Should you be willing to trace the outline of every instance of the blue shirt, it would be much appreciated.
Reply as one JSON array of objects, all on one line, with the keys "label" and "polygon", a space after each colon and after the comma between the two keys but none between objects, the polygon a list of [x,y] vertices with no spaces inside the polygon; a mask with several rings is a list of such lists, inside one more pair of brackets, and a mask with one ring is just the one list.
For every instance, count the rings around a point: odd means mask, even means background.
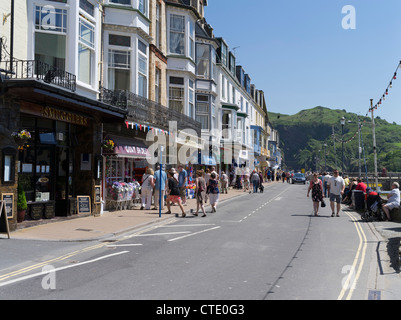
[{"label": "blue shirt", "polygon": [[187,186],[187,181],[186,179],[188,175],[187,176],[187,172],[184,168],[179,174],[178,180],[179,184],[179,187]]},{"label": "blue shirt", "polygon": [[[154,174],[155,182],[155,190],[159,191],[160,189],[160,170],[156,170]],[[166,172],[162,170],[161,178],[162,176],[161,183],[161,190],[165,190],[165,185],[167,177]]]}]

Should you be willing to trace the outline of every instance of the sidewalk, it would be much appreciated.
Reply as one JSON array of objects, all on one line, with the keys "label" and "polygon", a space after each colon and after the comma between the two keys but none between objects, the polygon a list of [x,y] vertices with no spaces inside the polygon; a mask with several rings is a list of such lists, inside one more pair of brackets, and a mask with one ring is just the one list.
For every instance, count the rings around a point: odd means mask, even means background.
[{"label": "sidewalk", "polygon": [[[9,235],[11,239],[35,240],[54,241],[88,241],[101,239],[110,237],[149,225],[169,220],[176,219],[181,219],[181,209],[177,206],[171,206],[172,215],[163,214],[167,209],[162,210],[162,216],[160,219],[158,210],[139,210],[139,209],[119,211],[106,211],[100,216],[88,216],[73,218],[67,218],[59,220],[55,219],[50,220],[43,224],[37,225],[16,230]],[[220,194],[219,203],[232,198],[247,195],[243,190],[230,189],[227,194]],[[196,210],[196,199],[189,199],[184,207],[187,217],[192,216],[191,209]],[[205,205],[206,214],[210,213],[211,209],[209,202]],[[0,234],[0,238],[7,238],[6,234]],[[201,219],[201,208],[199,216],[195,219]],[[176,214],[180,215],[176,218]]]}]

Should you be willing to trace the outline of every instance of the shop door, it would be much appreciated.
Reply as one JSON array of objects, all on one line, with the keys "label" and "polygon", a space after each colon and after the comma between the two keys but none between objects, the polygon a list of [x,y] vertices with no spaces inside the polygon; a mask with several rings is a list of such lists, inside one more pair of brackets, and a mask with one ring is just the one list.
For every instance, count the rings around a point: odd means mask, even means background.
[{"label": "shop door", "polygon": [[59,216],[66,216],[70,214],[70,208],[71,204],[69,200],[73,194],[73,186],[72,179],[73,167],[72,165],[73,161],[72,152],[70,148],[64,147],[56,147],[56,190],[55,194],[56,206],[56,214]]}]

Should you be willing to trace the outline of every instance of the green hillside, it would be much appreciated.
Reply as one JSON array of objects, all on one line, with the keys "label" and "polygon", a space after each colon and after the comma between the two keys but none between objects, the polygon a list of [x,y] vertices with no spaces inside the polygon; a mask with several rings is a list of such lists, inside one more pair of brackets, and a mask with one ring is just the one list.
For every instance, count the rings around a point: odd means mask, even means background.
[{"label": "green hillside", "polygon": [[[346,121],[344,128],[344,171],[349,172],[358,172],[358,115],[342,110],[335,110],[319,106],[315,108],[301,111],[294,115],[287,115],[275,113],[269,113],[269,118],[274,128],[279,131],[282,150],[284,154],[284,161],[288,168],[324,171],[326,165],[328,170],[332,170],[335,166],[341,170],[342,164],[342,127],[340,123],[340,118],[345,117]],[[390,172],[401,172],[401,125],[391,124],[377,117],[375,118],[378,159],[378,169],[380,172],[384,166]],[[359,118],[362,125],[362,142],[364,146],[367,167],[369,172],[374,172],[372,128],[371,118],[360,116]],[[364,155],[362,152],[362,172],[365,172]],[[335,144],[332,133],[334,127]]]}]

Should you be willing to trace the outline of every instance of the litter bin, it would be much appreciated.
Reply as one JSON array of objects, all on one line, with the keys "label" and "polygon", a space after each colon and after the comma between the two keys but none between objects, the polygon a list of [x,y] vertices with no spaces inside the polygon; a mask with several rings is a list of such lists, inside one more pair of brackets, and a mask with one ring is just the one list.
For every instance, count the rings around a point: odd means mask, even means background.
[{"label": "litter bin", "polygon": [[365,209],[365,196],[363,191],[359,190],[353,190],[352,198],[354,209],[357,211],[364,211]]}]

